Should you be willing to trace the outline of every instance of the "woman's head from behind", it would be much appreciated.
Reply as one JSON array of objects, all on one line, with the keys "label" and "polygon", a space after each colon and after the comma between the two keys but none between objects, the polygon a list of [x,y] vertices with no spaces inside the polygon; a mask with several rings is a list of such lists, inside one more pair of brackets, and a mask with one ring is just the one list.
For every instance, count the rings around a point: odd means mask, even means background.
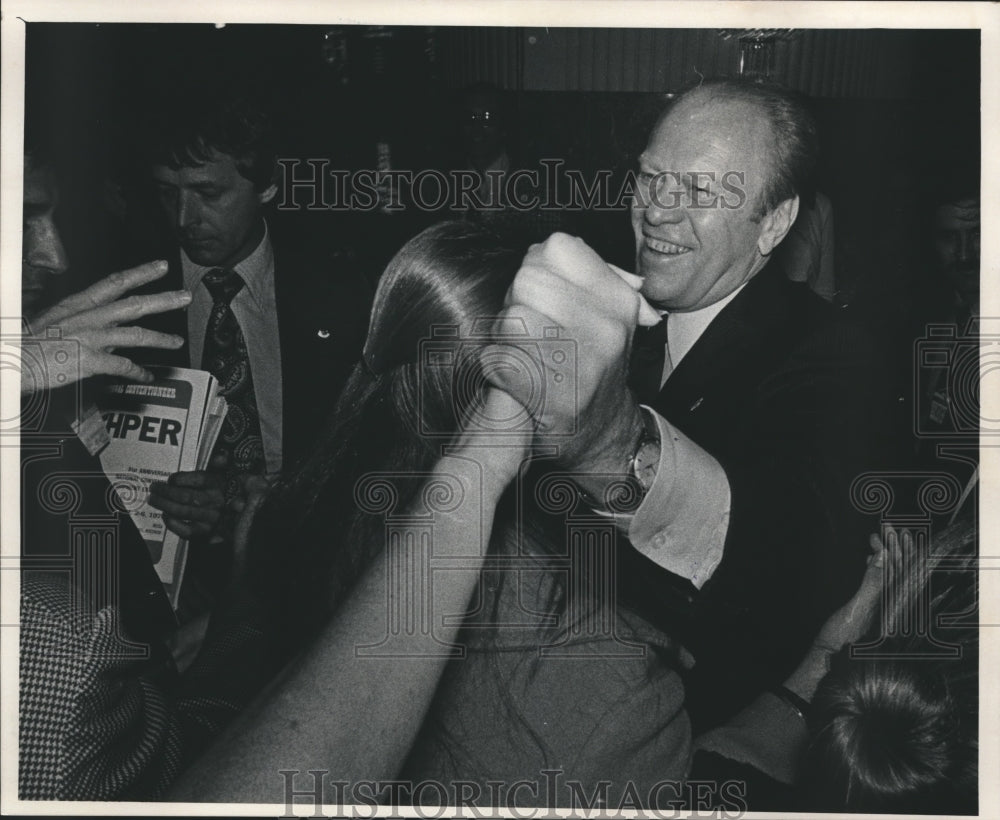
[{"label": "woman's head from behind", "polygon": [[494,233],[482,227],[466,222],[444,222],[427,229],[404,245],[385,270],[378,286],[358,381],[375,378],[387,391],[402,425],[419,438],[429,433],[436,441],[456,431],[463,416],[481,398],[485,384],[477,354],[489,341],[493,318],[501,311],[505,296],[526,250],[506,244]]},{"label": "woman's head from behind", "polygon": [[[477,353],[491,341],[489,330],[527,249],[513,247],[488,230],[470,223],[444,222],[427,229],[404,245],[387,267],[377,288],[364,355],[348,380],[314,453],[303,463],[288,472],[273,489],[254,526],[250,552],[256,580],[271,601],[274,618],[285,625],[284,634],[305,638],[303,624],[319,625],[385,541],[383,516],[362,514],[355,499],[359,479],[370,473],[392,473],[397,502],[395,512],[403,511],[420,485],[419,473],[429,470],[463,417],[485,393],[486,385]],[[293,544],[294,556],[274,549],[274,543]]]}]

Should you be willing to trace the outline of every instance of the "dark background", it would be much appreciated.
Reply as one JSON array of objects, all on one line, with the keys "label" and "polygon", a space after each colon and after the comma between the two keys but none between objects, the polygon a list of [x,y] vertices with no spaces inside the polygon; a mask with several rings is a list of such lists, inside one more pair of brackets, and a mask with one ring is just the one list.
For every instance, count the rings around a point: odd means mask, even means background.
[{"label": "dark background", "polygon": [[[454,163],[456,91],[475,81],[492,81],[506,91],[511,154],[527,165],[548,156],[590,173],[607,168],[619,179],[634,164],[665,98],[700,77],[739,74],[743,31],[683,30],[235,25],[31,24],[27,36],[27,122],[44,136],[63,171],[63,199],[59,217],[74,270],[65,287],[148,257],[162,237],[131,142],[134,116],[186,78],[238,72],[266,91],[278,112],[284,157],[327,157],[337,169],[375,168],[377,142],[389,143],[393,167],[417,170]],[[927,217],[943,190],[979,173],[979,31],[805,30],[778,33],[771,53],[770,76],[808,94],[821,129],[823,151],[817,186],[832,199],[836,219],[838,299],[874,322],[913,310],[914,295],[926,291]],[[300,213],[275,216],[358,257],[373,280],[401,243],[428,222],[427,214]],[[577,231],[611,261],[631,267],[632,241],[627,212],[578,214]]]}]

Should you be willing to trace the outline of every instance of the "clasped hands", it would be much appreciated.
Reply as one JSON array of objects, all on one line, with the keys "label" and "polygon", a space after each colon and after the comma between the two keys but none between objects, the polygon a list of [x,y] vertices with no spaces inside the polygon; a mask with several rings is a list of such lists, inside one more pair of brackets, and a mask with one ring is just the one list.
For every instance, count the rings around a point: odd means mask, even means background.
[{"label": "clasped hands", "polygon": [[[481,355],[486,378],[493,386],[505,392],[533,415],[535,443],[558,444],[560,464],[581,474],[620,474],[643,428],[640,408],[626,385],[632,340],[637,325],[653,325],[660,321],[660,315],[639,295],[642,279],[610,265],[580,239],[559,232],[529,249],[506,297],[504,309],[497,321],[497,336],[503,336],[503,328],[519,327],[526,331],[530,344],[513,339],[488,346]],[[544,340],[557,340],[559,348],[575,347],[575,361],[551,355],[553,344]],[[536,380],[519,365],[527,355],[544,383],[540,392]]]}]

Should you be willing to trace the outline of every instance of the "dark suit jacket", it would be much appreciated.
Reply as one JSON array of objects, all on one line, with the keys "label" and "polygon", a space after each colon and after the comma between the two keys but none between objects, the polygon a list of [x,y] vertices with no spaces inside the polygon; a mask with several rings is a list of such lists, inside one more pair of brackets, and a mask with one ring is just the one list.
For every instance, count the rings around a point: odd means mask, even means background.
[{"label": "dark suit jacket", "polygon": [[333,260],[297,249],[279,249],[275,247],[275,283],[282,359],[283,399],[283,470],[291,469],[297,461],[309,452],[360,356],[367,333],[373,294],[364,276],[359,271],[338,269]]},{"label": "dark suit jacket", "polygon": [[[361,272],[339,266],[333,256],[319,250],[279,246],[273,236],[275,261],[275,284],[283,383],[282,430],[283,470],[290,470],[300,458],[308,453],[360,355],[366,337],[373,292]],[[190,362],[186,347],[163,358],[140,354],[140,360],[200,369],[201,362]],[[187,337],[186,316],[177,310],[156,324],[158,328]],[[184,287],[179,256],[174,256],[166,284],[158,282],[156,290]],[[255,385],[255,390],[267,390],[268,385]]]},{"label": "dark suit jacket", "polygon": [[840,320],[834,309],[802,285],[790,283],[773,263],[760,272],[715,319],[671,375],[652,407],[717,459],[725,469],[732,493],[730,522],[721,565],[700,592],[636,554],[624,556],[625,583],[643,612],[657,612],[679,632],[697,659],[687,684],[689,709],[698,728],[724,721],[762,689],[781,682],[795,667],[826,617],[855,591],[866,561],[868,533],[877,531],[878,521],[855,510],[850,493],[852,481],[864,471],[887,464],[888,418],[892,397],[878,351],[860,330]]}]

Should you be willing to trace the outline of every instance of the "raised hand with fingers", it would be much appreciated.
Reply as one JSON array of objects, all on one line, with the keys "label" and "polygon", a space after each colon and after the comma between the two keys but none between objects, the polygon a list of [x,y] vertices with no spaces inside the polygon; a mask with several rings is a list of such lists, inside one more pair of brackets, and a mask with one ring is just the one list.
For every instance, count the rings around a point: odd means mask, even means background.
[{"label": "raised hand with fingers", "polygon": [[905,530],[901,535],[889,528],[885,541],[875,534],[870,537],[871,555],[858,589],[854,596],[827,619],[802,662],[785,684],[787,688],[806,701],[810,701],[820,681],[828,670],[831,657],[847,645],[861,640],[873,623],[881,603],[887,616],[892,612],[894,601],[884,599],[884,590],[897,588],[903,574],[904,554],[912,549],[912,536]]},{"label": "raised hand with fingers", "polygon": [[[883,590],[891,587],[899,577],[903,553],[912,549],[912,538],[909,532],[903,531],[901,535],[889,528],[885,543],[878,535],[872,534],[869,542],[872,550],[865,573],[855,595],[825,622],[814,643],[818,647],[830,653],[835,653],[848,644],[859,641],[871,625],[879,609],[879,602],[888,607],[889,602],[883,602]],[[889,584],[884,583],[887,575]]]},{"label": "raised hand with fingers", "polygon": [[[56,330],[60,338],[75,341],[79,357],[79,367],[67,367],[65,363],[46,362],[28,372],[22,372],[21,394],[64,386],[78,380],[96,375],[107,375],[147,382],[154,378],[149,371],[129,359],[113,352],[121,348],[150,348],[177,349],[185,343],[182,337],[128,324],[144,317],[186,307],[191,302],[191,294],[184,290],[141,295],[126,296],[131,290],[163,277],[168,270],[166,262],[157,261],[112,274],[89,288],[68,297],[31,320],[24,341],[49,339]],[[41,351],[59,350],[49,345],[38,345]]]}]

